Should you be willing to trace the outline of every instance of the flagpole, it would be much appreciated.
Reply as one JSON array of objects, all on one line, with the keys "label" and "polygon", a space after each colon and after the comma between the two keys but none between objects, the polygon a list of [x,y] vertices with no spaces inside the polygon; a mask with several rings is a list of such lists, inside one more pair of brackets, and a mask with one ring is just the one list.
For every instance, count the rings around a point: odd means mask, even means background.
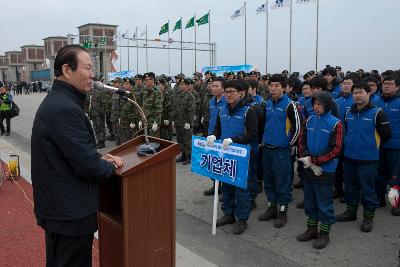
[{"label": "flagpole", "polygon": [[316,49],[315,66],[315,70],[317,73],[318,69],[318,56],[319,42],[318,37],[319,39],[319,0],[317,0],[317,15],[316,32]]},{"label": "flagpole", "polygon": [[182,42],[183,32],[182,17],[181,18],[181,28],[180,26],[181,34],[180,50],[181,62],[180,62],[181,64],[180,73],[183,73],[183,49]]},{"label": "flagpole", "polygon": [[128,61],[128,65],[127,67],[129,72],[130,68],[129,66],[130,64],[130,57],[129,40],[130,42],[129,37],[129,30],[128,28],[127,41],[127,45],[128,43],[127,47]]},{"label": "flagpole", "polygon": [[247,21],[246,2],[244,2],[244,14],[245,30],[245,39],[244,37],[245,45],[245,66],[247,63]]},{"label": "flagpole", "polygon": [[195,49],[194,53],[195,51],[194,58],[194,72],[196,72],[197,68],[197,33],[196,18],[196,13],[194,16],[194,24],[195,40]]},{"label": "flagpole", "polygon": [[137,75],[139,73],[138,64],[139,66],[138,62],[139,60],[138,54],[139,50],[138,45],[138,27],[136,27],[136,51],[137,55],[136,66],[137,69],[136,70]]},{"label": "flagpole", "polygon": [[169,23],[169,19],[168,21],[168,74],[171,74],[171,70],[170,57],[170,34],[169,27],[170,29],[169,25],[170,27]]},{"label": "flagpole", "polygon": [[210,15],[210,11],[209,9],[208,16],[209,32],[209,52],[210,66],[212,66],[212,62],[211,49],[211,22]]},{"label": "flagpole", "polygon": [[[119,47],[119,51],[120,55],[119,56],[119,60],[120,66],[119,71],[122,71],[122,50],[120,45]],[[119,36],[118,38],[120,38]]]},{"label": "flagpole", "polygon": [[266,75],[268,72],[268,40],[269,42],[268,33],[269,33],[268,22],[269,13],[268,8],[268,0],[266,0]]},{"label": "flagpole", "polygon": [[148,72],[148,37],[147,30],[148,26],[146,24],[146,41],[145,39],[146,45],[146,72]]},{"label": "flagpole", "polygon": [[291,72],[292,64],[292,11],[293,7],[292,2],[293,4],[293,0],[290,0],[290,36],[289,59],[289,74],[293,73]]}]

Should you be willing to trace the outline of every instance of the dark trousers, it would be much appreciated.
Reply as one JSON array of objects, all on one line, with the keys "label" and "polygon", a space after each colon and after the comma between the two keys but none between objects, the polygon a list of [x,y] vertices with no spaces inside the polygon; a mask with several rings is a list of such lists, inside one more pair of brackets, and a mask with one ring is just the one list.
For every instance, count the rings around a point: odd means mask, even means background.
[{"label": "dark trousers", "polygon": [[324,224],[334,224],[336,221],[334,210],[332,184],[325,184],[313,183],[306,180],[304,182],[304,207],[306,215],[310,218],[315,219]]},{"label": "dark trousers", "polygon": [[379,165],[378,174],[377,178],[375,182],[375,188],[378,198],[384,197],[387,192],[387,186],[388,182],[392,177],[396,168],[400,162],[400,149],[395,149],[381,148],[380,151]]},{"label": "dark trousers", "polygon": [[[10,113],[9,111],[0,111],[0,129],[1,133],[6,133],[4,132],[10,133],[11,122],[11,118]],[[4,119],[6,122],[6,128],[5,128],[3,123]]]},{"label": "dark trousers", "polygon": [[45,232],[46,252],[46,267],[62,267],[77,266],[88,267],[92,266],[92,254],[93,234],[85,236],[69,236],[58,234],[53,233]]},{"label": "dark trousers", "polygon": [[235,215],[237,220],[246,220],[249,218],[250,210],[250,200],[248,187],[247,189],[236,187],[230,184],[224,183],[221,188],[223,196],[221,206],[222,211],[223,210],[224,214],[231,215]]},{"label": "dark trousers", "polygon": [[289,204],[292,200],[291,186],[292,186],[290,173],[291,169],[291,152],[289,148],[275,148],[275,149],[264,147],[263,152],[263,165],[264,185],[264,189],[267,196],[268,201],[275,204],[285,205]]},{"label": "dark trousers", "polygon": [[343,193],[343,187],[344,177],[343,179],[344,154],[343,150],[342,150],[338,158],[338,164],[336,170],[336,176],[334,186],[337,193],[341,194]]},{"label": "dark trousers", "polygon": [[357,207],[360,202],[360,198],[363,207],[369,210],[374,210],[379,207],[376,193],[375,192],[375,182],[377,175],[378,167],[377,163],[362,164],[354,161],[344,160],[344,180],[345,198],[346,204]]},{"label": "dark trousers", "polygon": [[258,191],[257,172],[257,164],[258,158],[257,160],[258,154],[258,152],[251,151],[250,156],[249,166],[248,177],[248,187],[250,195],[250,200],[253,201],[256,199]]}]

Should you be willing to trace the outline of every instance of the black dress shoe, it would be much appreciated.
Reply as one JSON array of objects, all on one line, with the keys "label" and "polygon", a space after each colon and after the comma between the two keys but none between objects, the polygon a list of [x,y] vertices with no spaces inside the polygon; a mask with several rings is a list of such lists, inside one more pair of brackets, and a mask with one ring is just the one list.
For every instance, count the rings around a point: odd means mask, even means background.
[{"label": "black dress shoe", "polygon": [[296,189],[298,189],[303,188],[304,184],[303,185],[303,180],[301,180],[292,186]]},{"label": "black dress shoe", "polygon": [[238,235],[242,234],[247,228],[247,221],[245,220],[239,220],[239,222],[238,220],[234,226],[233,230],[233,234]]},{"label": "black dress shoe", "polygon": [[252,210],[256,208],[257,206],[256,202],[254,201],[256,200],[252,200],[250,203],[250,210]]}]

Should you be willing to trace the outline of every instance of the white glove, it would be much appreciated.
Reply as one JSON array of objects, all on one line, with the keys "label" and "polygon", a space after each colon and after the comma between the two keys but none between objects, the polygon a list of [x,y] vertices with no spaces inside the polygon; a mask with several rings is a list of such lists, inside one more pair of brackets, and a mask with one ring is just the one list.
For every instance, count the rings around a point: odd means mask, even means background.
[{"label": "white glove", "polygon": [[155,121],[152,126],[152,131],[156,132],[158,128],[158,125]]},{"label": "white glove", "polygon": [[302,157],[296,160],[303,163],[304,164],[304,168],[308,168],[312,165],[311,158],[309,156],[303,157]]},{"label": "white glove", "polygon": [[175,127],[175,125],[174,121],[172,121],[171,126],[174,127]]},{"label": "white glove", "polygon": [[297,151],[297,147],[296,146],[292,146],[291,149],[291,155],[295,155]]},{"label": "white glove", "polygon": [[194,120],[195,122],[197,118],[197,117],[195,114],[193,118]]},{"label": "white glove", "polygon": [[142,121],[139,121],[138,124],[138,128],[141,129],[143,128]]},{"label": "white glove", "polygon": [[131,129],[134,129],[136,125],[133,123],[132,123],[129,125]]},{"label": "white glove", "polygon": [[168,126],[169,124],[169,120],[164,120],[164,125]]},{"label": "white glove", "polygon": [[388,195],[388,199],[392,206],[392,207],[396,207],[400,204],[399,191],[396,189],[392,187],[389,192]]},{"label": "white glove", "polygon": [[201,122],[203,125],[204,119],[204,117],[201,117]]},{"label": "white glove", "polygon": [[207,142],[208,146],[213,146],[216,139],[216,136],[212,135],[208,136],[207,137]]},{"label": "white glove", "polygon": [[190,124],[189,123],[185,123],[184,128],[185,129],[187,130],[190,129]]},{"label": "white glove", "polygon": [[323,172],[322,168],[314,164],[311,164],[310,167],[311,171],[312,170],[316,176],[321,176],[322,174],[322,170]]},{"label": "white glove", "polygon": [[232,140],[231,138],[227,138],[223,140],[222,148],[224,149],[228,149],[229,145],[234,142]]}]

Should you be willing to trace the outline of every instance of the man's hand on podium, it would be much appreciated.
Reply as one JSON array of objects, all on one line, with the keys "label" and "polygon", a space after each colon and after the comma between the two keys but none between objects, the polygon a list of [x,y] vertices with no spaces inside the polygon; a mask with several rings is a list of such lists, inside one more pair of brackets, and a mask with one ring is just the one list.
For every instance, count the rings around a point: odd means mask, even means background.
[{"label": "man's hand on podium", "polygon": [[123,165],[123,161],[120,157],[116,156],[114,156],[110,154],[106,153],[108,154],[103,155],[102,158],[103,159],[114,164],[115,168],[118,168],[122,166]]}]

